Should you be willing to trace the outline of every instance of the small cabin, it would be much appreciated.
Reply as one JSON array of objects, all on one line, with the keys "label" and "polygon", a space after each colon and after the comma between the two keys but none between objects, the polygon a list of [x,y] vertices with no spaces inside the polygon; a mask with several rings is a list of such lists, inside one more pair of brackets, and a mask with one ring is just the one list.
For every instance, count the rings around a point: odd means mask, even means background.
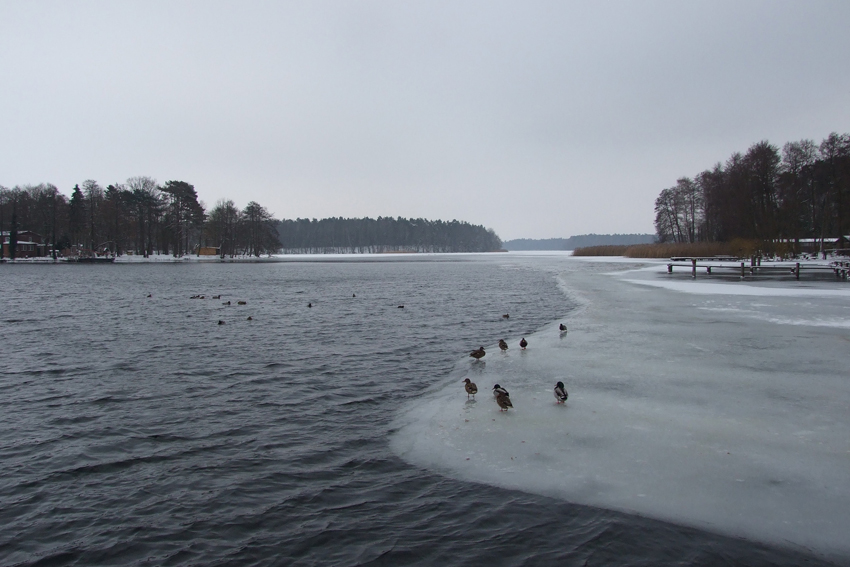
[{"label": "small cabin", "polygon": [[220,252],[221,248],[219,247],[201,246],[198,250],[198,256],[220,256]]},{"label": "small cabin", "polygon": [[[15,255],[16,258],[42,257],[47,255],[47,245],[41,235],[32,231],[23,230],[25,231],[18,231]],[[11,258],[11,248],[10,243],[11,235],[11,231],[3,231],[0,235],[0,239],[2,239],[2,249],[4,258]]]}]

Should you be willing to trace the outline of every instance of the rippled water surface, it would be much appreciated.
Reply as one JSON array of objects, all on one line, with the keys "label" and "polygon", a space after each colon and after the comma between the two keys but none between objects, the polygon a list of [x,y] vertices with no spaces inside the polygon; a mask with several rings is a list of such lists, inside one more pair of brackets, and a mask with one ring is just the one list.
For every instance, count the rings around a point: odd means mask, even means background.
[{"label": "rippled water surface", "polygon": [[527,334],[574,308],[556,286],[555,275],[532,259],[503,256],[438,256],[365,261],[81,266],[1,266],[3,293],[0,387],[0,565],[355,565],[368,564],[533,565],[816,564],[812,558],[660,522],[449,478],[405,464],[390,451],[388,440],[397,408],[444,380],[470,350],[502,338]]}]

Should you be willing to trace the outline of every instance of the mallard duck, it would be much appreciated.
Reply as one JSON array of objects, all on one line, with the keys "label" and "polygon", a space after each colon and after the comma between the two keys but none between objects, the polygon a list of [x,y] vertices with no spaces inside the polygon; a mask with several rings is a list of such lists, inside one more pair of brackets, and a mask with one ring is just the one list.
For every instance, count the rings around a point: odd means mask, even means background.
[{"label": "mallard duck", "polygon": [[236,302],[238,303],[236,304],[241,305],[246,305],[247,303],[246,301],[240,300]]},{"label": "mallard duck", "polygon": [[513,407],[509,396],[500,394],[496,397],[496,401],[500,408],[500,412],[501,410],[507,411],[508,409]]},{"label": "mallard duck", "polygon": [[464,383],[465,381],[465,389],[468,395],[468,400],[470,395],[474,397],[478,390],[476,383],[471,382],[469,378],[465,378]]},{"label": "mallard duck", "polygon": [[509,314],[504,314],[503,313],[502,318],[507,319],[511,318]]},{"label": "mallard duck", "polygon": [[498,343],[499,348],[503,351],[505,351],[508,349],[508,345],[504,339],[500,339]]},{"label": "mallard duck", "polygon": [[519,344],[522,350],[525,350],[528,344],[528,343],[525,338],[522,338]]},{"label": "mallard duck", "polygon": [[556,398],[558,404],[563,403],[568,399],[568,394],[562,381],[558,381],[554,389],[554,395]]},{"label": "mallard duck", "polygon": [[469,356],[474,358],[478,360],[484,357],[486,353],[483,347],[483,346],[478,349],[471,352]]},{"label": "mallard duck", "polygon": [[495,384],[493,390],[496,402],[500,406],[500,411],[504,410],[505,412],[509,408],[513,408],[508,392],[497,384]]},{"label": "mallard duck", "polygon": [[224,325],[225,323],[226,322],[222,320],[218,320],[218,325]]},{"label": "mallard duck", "polygon": [[562,332],[567,332],[567,326],[562,323],[559,326],[559,330]]},{"label": "mallard duck", "polygon": [[307,307],[310,308],[312,308],[312,303],[310,302]]}]

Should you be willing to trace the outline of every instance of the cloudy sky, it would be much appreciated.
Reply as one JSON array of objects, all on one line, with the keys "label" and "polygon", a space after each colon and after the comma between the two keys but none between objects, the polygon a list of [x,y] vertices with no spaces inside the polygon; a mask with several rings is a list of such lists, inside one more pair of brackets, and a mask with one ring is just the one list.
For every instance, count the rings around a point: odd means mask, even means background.
[{"label": "cloudy sky", "polygon": [[575,234],[653,232],[653,199],[680,176],[695,174],[765,138],[775,144],[850,131],[850,1],[832,1],[472,1],[145,1],[0,0],[0,183],[6,187],[51,182],[68,195],[74,185],[93,178],[104,185],[139,175],[192,182],[207,206],[229,197],[240,207],[255,199],[280,218],[390,216],[460,219],[493,228],[503,239],[565,237]]}]

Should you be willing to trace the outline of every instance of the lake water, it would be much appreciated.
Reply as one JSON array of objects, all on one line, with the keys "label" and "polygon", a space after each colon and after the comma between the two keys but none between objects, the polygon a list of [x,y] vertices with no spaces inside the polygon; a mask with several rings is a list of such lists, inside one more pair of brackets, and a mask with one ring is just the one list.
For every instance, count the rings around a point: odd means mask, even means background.
[{"label": "lake water", "polygon": [[[564,267],[539,258],[510,255],[425,255],[383,258],[372,257],[252,264],[4,265],[0,269],[3,294],[0,387],[0,565],[650,565],[830,565],[817,555],[602,507],[575,504],[557,495],[547,496],[468,479],[400,457],[392,442],[402,413],[449,384],[456,384],[458,398],[466,401],[460,378],[485,368],[497,338],[508,338],[515,357],[517,340],[574,313],[579,304],[564,292],[556,276]],[[484,344],[489,352],[482,363],[472,362],[467,353]],[[588,262],[568,269],[601,271]],[[491,384],[479,382],[483,404]]]}]

